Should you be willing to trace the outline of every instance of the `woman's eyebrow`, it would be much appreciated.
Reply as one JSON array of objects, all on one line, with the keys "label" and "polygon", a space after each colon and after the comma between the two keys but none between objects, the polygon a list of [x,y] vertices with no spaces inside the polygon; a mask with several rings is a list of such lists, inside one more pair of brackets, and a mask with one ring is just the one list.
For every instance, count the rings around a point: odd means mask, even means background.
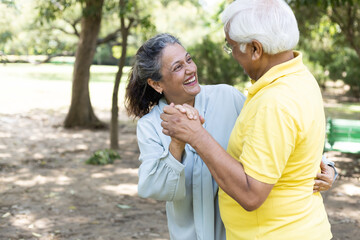
[{"label": "woman's eyebrow", "polygon": [[[178,60],[174,62],[171,64],[171,68],[172,67],[181,61],[182,60]],[[191,55],[187,52],[186,51],[185,57],[189,56]]]},{"label": "woman's eyebrow", "polygon": [[175,65],[181,61],[179,60],[176,61],[171,64],[171,67]]}]

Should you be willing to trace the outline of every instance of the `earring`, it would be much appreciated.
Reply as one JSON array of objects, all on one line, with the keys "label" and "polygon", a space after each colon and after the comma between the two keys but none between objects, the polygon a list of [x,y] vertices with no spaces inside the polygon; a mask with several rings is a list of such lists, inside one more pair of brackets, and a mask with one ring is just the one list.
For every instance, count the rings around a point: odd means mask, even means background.
[{"label": "earring", "polygon": [[159,94],[163,94],[163,91],[160,91]]}]

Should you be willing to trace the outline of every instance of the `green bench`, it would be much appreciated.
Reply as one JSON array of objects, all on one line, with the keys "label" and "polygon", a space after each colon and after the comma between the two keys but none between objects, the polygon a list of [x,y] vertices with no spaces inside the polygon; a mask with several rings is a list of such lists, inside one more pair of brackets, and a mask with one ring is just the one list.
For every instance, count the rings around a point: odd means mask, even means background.
[{"label": "green bench", "polygon": [[338,119],[333,119],[329,118],[327,121],[327,140],[325,148],[325,151],[336,151],[352,153],[360,153],[360,121],[356,120]]}]

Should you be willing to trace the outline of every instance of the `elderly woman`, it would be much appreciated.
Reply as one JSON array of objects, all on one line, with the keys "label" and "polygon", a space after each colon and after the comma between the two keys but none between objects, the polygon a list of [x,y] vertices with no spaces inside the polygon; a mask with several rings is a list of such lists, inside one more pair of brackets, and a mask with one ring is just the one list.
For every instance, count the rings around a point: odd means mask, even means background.
[{"label": "elderly woman", "polygon": [[[225,240],[225,230],[219,214],[218,196],[218,186],[212,177],[207,167],[197,153],[191,146],[163,134],[162,131],[160,115],[169,103],[184,104],[195,107],[206,120],[203,126],[223,148],[226,148],[232,129],[245,101],[245,96],[231,86],[225,85],[200,86],[198,81],[197,68],[190,55],[176,38],[168,34],[160,34],[145,42],[139,49],[136,55],[126,92],[126,105],[129,115],[140,117],[137,126],[137,135],[140,152],[140,160],[138,192],[141,197],[167,201],[166,208],[170,238],[180,240],[191,240],[195,239],[212,240]],[[331,186],[332,174],[323,177],[328,181],[317,185],[326,184],[325,190]]]}]

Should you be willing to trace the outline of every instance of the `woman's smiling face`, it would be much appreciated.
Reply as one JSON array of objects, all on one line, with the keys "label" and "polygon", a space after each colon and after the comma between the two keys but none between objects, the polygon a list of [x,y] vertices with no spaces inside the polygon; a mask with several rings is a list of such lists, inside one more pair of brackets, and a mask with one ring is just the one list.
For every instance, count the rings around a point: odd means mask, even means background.
[{"label": "woman's smiling face", "polygon": [[162,79],[158,82],[166,99],[168,103],[182,104],[186,103],[192,106],[194,105],[195,97],[200,91],[200,86],[198,82],[197,71],[197,66],[193,61],[190,55],[181,45],[177,44],[170,44],[163,49],[161,59],[161,71]]}]

